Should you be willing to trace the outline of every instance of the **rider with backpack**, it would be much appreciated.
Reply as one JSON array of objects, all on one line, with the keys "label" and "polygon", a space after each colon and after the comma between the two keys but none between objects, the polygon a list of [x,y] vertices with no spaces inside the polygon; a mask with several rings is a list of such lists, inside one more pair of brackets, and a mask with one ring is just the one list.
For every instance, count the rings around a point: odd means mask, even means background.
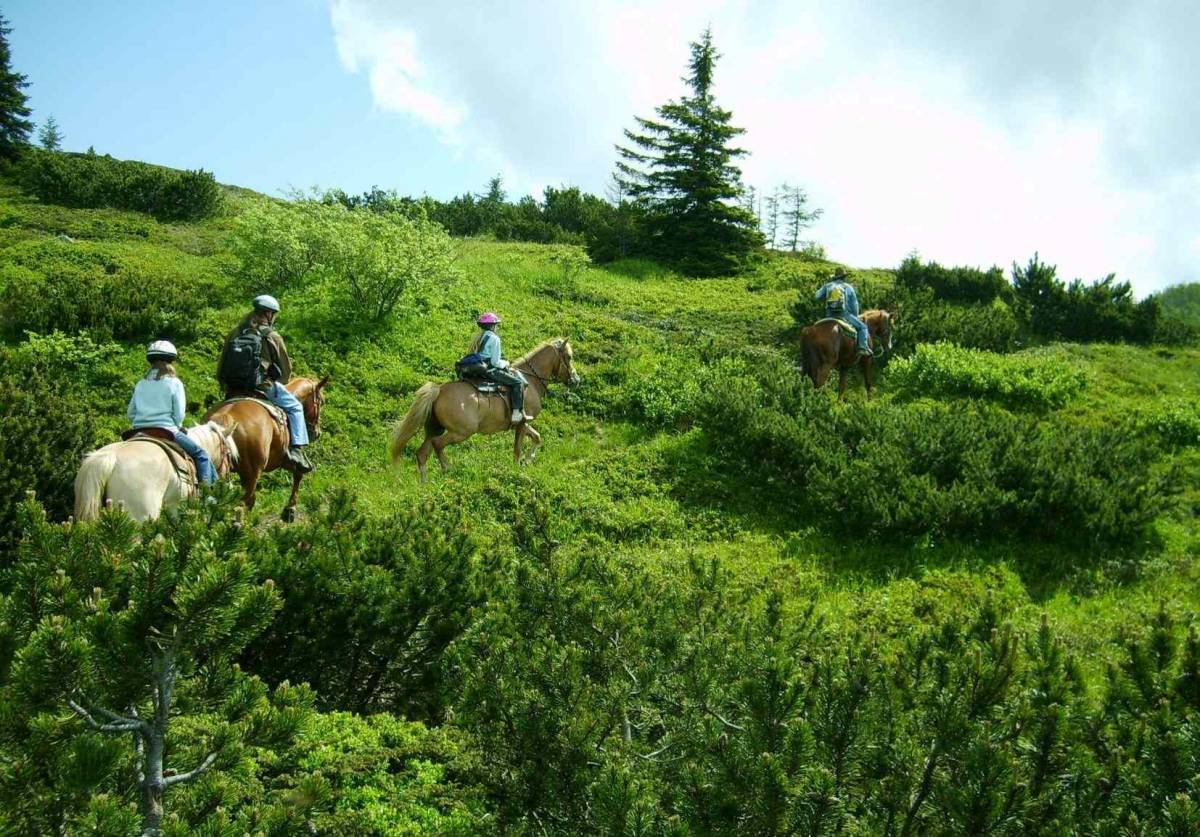
[{"label": "rider with backpack", "polygon": [[271,327],[280,309],[278,301],[270,295],[260,295],[253,300],[253,310],[228,334],[219,362],[217,376],[228,397],[243,395],[262,397],[280,407],[286,413],[291,445],[286,455],[292,466],[304,474],[314,470],[303,449],[309,442],[302,403],[285,387],[291,376],[290,360],[282,336]]},{"label": "rider with backpack", "polygon": [[171,341],[159,340],[149,344],[146,356],[151,368],[136,384],[127,408],[127,417],[133,430],[160,429],[173,434],[173,439],[195,461],[199,480],[207,485],[217,480],[217,472],[207,451],[182,430],[186,406],[185,390],[174,366],[179,354]]},{"label": "rider with backpack", "polygon": [[501,340],[497,330],[500,320],[499,316],[492,312],[486,312],[476,320],[482,331],[473,340],[468,355],[460,361],[460,365],[472,366],[482,365],[480,377],[511,388],[512,412],[510,417],[512,424],[516,425],[527,419],[523,411],[524,403],[524,392],[527,382],[518,370],[513,369],[509,363],[502,358]]},{"label": "rider with backpack", "polygon": [[857,294],[853,286],[847,281],[848,275],[844,269],[837,268],[829,281],[816,292],[815,298],[825,304],[825,317],[843,320],[851,325],[855,329],[857,340],[857,352],[859,356],[872,356],[873,353],[869,347],[869,328],[859,317],[860,310]]}]

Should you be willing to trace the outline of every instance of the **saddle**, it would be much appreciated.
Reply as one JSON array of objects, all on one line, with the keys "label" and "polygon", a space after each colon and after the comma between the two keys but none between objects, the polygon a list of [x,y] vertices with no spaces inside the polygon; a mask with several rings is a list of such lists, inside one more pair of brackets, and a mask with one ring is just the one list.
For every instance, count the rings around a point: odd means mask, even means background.
[{"label": "saddle", "polygon": [[189,496],[195,493],[198,485],[195,462],[187,452],[175,441],[172,431],[162,428],[136,428],[122,432],[122,440],[129,442],[142,442],[152,444],[163,450],[184,487],[185,493]]},{"label": "saddle", "polygon": [[245,394],[237,394],[227,393],[227,397],[220,406],[246,401],[253,401],[266,409],[276,423],[285,429],[287,428],[287,421],[285,412],[279,407],[260,394],[249,393]]},{"label": "saddle", "polygon": [[828,317],[817,321],[817,325],[831,322],[836,323],[840,332],[845,335],[851,337],[856,337],[857,333],[853,326],[844,320],[839,318],[832,317]]}]

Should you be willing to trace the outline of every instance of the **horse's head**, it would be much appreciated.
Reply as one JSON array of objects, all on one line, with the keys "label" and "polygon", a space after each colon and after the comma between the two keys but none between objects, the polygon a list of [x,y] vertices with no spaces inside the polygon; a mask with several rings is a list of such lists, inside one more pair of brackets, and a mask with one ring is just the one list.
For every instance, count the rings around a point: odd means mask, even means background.
[{"label": "horse's head", "polygon": [[222,477],[226,475],[236,468],[239,458],[239,452],[235,442],[234,435],[238,427],[238,422],[234,422],[228,426],[216,421],[209,421],[204,426],[211,432],[212,436],[218,443],[219,451],[216,456],[212,456],[218,475]]},{"label": "horse's head", "polygon": [[295,394],[303,406],[305,423],[311,440],[316,440],[321,435],[320,420],[324,399],[324,391],[330,380],[327,374],[318,381],[310,379],[300,379],[304,386]]},{"label": "horse's head", "polygon": [[558,354],[558,363],[554,375],[557,380],[569,387],[579,385],[580,379],[573,365],[573,349],[568,338],[559,338],[552,342]]},{"label": "horse's head", "polygon": [[863,313],[863,317],[877,345],[881,347],[883,351],[891,351],[893,347],[893,331],[897,317],[896,313],[881,309]]}]

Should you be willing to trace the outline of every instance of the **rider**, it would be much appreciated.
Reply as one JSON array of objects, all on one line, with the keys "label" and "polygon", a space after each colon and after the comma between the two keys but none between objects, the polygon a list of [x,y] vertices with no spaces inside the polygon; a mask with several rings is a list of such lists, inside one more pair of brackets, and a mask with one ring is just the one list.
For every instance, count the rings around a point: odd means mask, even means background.
[{"label": "rider", "polygon": [[291,376],[290,361],[283,338],[272,326],[281,307],[273,296],[264,294],[253,299],[253,309],[227,336],[219,363],[217,375],[229,398],[231,392],[256,392],[285,411],[290,435],[290,445],[286,455],[291,465],[303,474],[314,469],[303,451],[309,440],[302,403],[285,387]]},{"label": "rider", "polygon": [[198,477],[201,482],[212,485],[216,480],[217,474],[208,452],[182,430],[182,423],[184,418],[186,401],[184,386],[178,377],[174,364],[179,355],[175,347],[170,341],[160,340],[149,344],[146,356],[151,368],[136,384],[127,408],[127,417],[133,429],[159,428],[173,432],[175,442],[189,454],[196,464]]},{"label": "rider", "polygon": [[499,316],[492,312],[486,312],[476,320],[482,331],[473,340],[469,351],[480,355],[487,368],[486,379],[511,387],[512,407],[511,422],[515,425],[527,420],[523,410],[526,381],[519,371],[514,369],[502,356],[501,340],[497,330],[500,320]]},{"label": "rider", "polygon": [[860,310],[857,294],[853,286],[847,281],[849,277],[845,269],[837,268],[829,281],[816,292],[815,299],[825,303],[825,317],[845,320],[855,329],[857,338],[857,352],[859,356],[872,356],[873,353],[869,347],[869,328],[859,317]]}]

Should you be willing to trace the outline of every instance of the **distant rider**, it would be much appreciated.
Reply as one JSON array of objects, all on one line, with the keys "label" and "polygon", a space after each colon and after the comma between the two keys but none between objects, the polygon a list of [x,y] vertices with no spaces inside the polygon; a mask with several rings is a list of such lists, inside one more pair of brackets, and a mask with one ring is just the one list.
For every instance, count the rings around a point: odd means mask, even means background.
[{"label": "distant rider", "polygon": [[293,467],[303,473],[314,470],[303,449],[309,442],[302,403],[284,386],[291,378],[291,364],[283,338],[272,326],[280,310],[279,302],[271,295],[260,295],[253,300],[253,309],[227,336],[219,363],[217,377],[226,392],[226,396],[259,394],[285,411],[290,435],[290,443],[287,456]]},{"label": "distant rider", "polygon": [[476,320],[482,331],[472,341],[470,352],[480,354],[487,369],[484,376],[494,382],[511,388],[512,407],[511,422],[515,425],[527,420],[523,410],[526,381],[519,371],[514,369],[502,356],[501,340],[497,330],[501,320],[494,312],[486,312]]},{"label": "distant rider", "polygon": [[131,427],[136,430],[155,428],[170,431],[174,436],[174,441],[182,447],[196,463],[198,479],[205,484],[213,484],[218,477],[208,452],[182,430],[186,406],[185,388],[177,374],[174,363],[179,356],[175,347],[170,341],[160,340],[149,344],[146,356],[151,368],[136,384],[127,408],[127,416]]},{"label": "distant rider", "polygon": [[849,277],[843,269],[838,269],[827,283],[816,292],[815,298],[825,304],[825,317],[844,320],[855,328],[857,340],[857,355],[872,357],[873,353],[869,346],[869,329],[865,322],[859,318],[860,308],[857,294],[853,286],[847,281]]}]

